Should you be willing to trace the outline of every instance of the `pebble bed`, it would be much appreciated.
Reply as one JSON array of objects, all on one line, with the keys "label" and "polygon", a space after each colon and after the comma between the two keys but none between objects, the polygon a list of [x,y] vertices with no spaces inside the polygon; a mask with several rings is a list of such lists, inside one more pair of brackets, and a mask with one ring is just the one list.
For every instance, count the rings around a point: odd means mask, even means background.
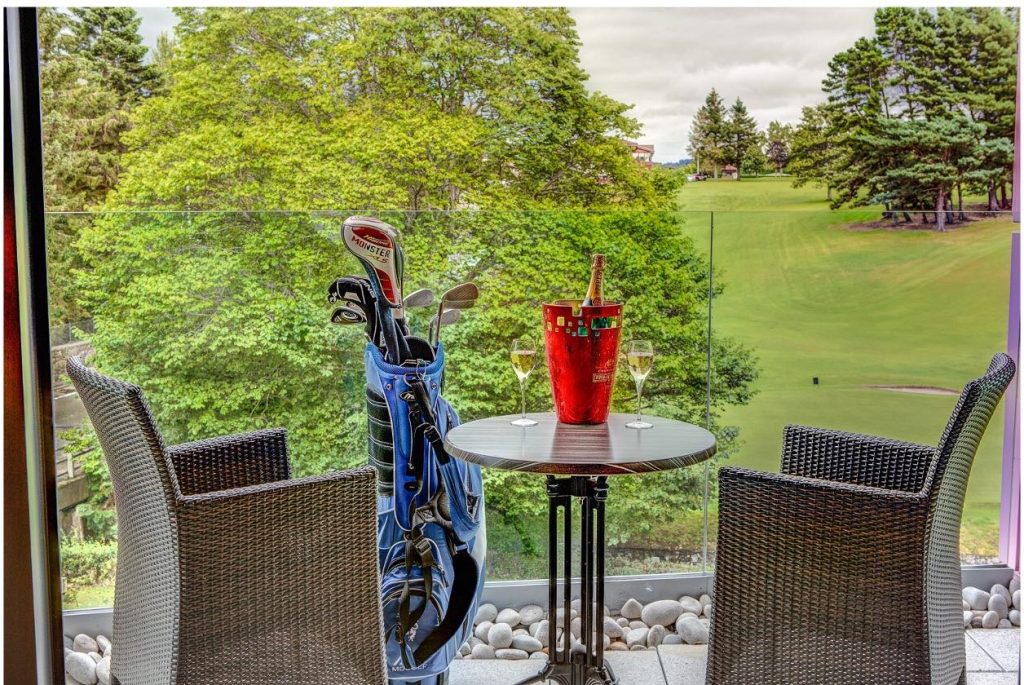
[{"label": "pebble bed", "polygon": [[64,653],[65,681],[66,685],[110,685],[111,679],[110,673],[112,645],[110,639],[100,634],[94,638],[85,634],[79,634],[73,638],[64,636]]},{"label": "pebble bed", "polygon": [[[634,599],[628,599],[618,611],[610,612],[607,606],[603,607],[604,646],[606,651],[638,651],[657,648],[660,644],[707,644],[712,607],[711,597],[705,594],[698,597],[686,596],[654,601],[645,605]],[[482,604],[474,619],[474,634],[462,645],[456,658],[473,659],[546,659],[549,647],[549,623],[546,610],[538,605],[530,605],[517,609],[509,608],[499,609],[493,604]],[[581,653],[586,649],[581,642],[581,602],[577,599],[570,604],[570,649]],[[556,611],[556,640],[560,651],[566,644],[563,628],[564,608]]]},{"label": "pebble bed", "polygon": [[[713,607],[711,597],[705,594],[699,597],[685,596],[654,601],[645,605],[631,598],[616,612],[603,607],[604,641],[606,651],[638,651],[657,648],[661,644],[707,644]],[[499,609],[492,603],[480,605],[474,620],[474,634],[461,646],[456,659],[547,659],[549,626],[545,609],[538,605]],[[964,627],[968,629],[994,629],[1020,627],[1022,600],[1019,578],[1014,578],[1007,587],[996,583],[987,592],[973,586],[962,590]],[[66,685],[110,685],[111,642],[106,636],[79,634],[73,638],[64,636]],[[570,650],[583,652],[585,648],[580,642],[581,622],[579,615],[581,604],[577,598],[570,605]],[[563,609],[557,609],[557,639],[560,649],[564,649]]]},{"label": "pebble bed", "polygon": [[993,585],[988,592],[975,587],[965,587],[962,592],[963,619],[965,628],[975,628],[990,629],[1020,627],[1022,601],[1019,577],[1014,577],[1008,587],[998,584]]}]

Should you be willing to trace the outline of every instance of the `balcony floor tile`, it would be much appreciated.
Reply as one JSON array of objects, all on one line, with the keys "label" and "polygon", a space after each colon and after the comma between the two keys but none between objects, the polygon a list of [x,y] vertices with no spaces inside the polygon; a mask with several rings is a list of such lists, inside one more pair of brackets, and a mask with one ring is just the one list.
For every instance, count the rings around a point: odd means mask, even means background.
[{"label": "balcony floor tile", "polygon": [[[707,646],[663,645],[657,651],[629,652],[611,652],[606,655],[622,685],[703,685],[706,671]],[[967,685],[1018,685],[1020,629],[968,630],[965,635],[968,669]],[[539,660],[512,661],[459,659],[452,663],[450,685],[508,685],[538,672],[544,664]]]},{"label": "balcony floor tile", "polygon": [[1004,671],[1019,671],[1020,655],[1020,629],[996,629],[994,630],[972,630],[966,631],[967,639],[973,641],[999,664]]}]

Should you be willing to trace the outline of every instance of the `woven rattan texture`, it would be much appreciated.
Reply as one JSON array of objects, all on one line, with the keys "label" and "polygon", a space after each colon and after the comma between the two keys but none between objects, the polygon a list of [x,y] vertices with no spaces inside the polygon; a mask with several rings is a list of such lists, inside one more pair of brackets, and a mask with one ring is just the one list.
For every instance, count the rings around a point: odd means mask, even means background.
[{"label": "woven rattan texture", "polygon": [[178,612],[179,600],[178,531],[174,510],[174,484],[164,454],[164,445],[140,388],[102,375],[84,366],[79,358],[68,359],[67,369],[88,414],[107,460],[117,509],[118,545],[113,636],[117,646],[113,651],[111,670],[125,685],[137,683],[174,683],[176,678],[179,644]]},{"label": "woven rattan texture", "polygon": [[870,436],[792,426],[785,431],[781,474],[726,467],[720,470],[719,530],[715,574],[715,599],[706,682],[717,685],[906,684],[950,684],[962,681],[965,662],[960,594],[959,525],[967,479],[977,446],[993,411],[1015,370],[1011,358],[996,354],[986,375],[966,385],[937,449]]},{"label": "woven rattan texture", "polygon": [[113,478],[119,529],[118,568],[115,596],[112,674],[122,685],[283,683],[288,684],[383,684],[385,673],[379,573],[377,565],[375,472],[367,468],[291,480],[284,430],[267,430],[165,448],[140,390],[86,368],[77,358],[67,366],[98,434]]}]

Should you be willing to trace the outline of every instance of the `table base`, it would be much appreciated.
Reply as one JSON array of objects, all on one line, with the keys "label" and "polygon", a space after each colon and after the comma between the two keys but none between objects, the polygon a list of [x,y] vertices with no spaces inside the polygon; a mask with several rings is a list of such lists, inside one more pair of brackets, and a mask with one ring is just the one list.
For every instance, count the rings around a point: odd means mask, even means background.
[{"label": "table base", "polygon": [[[604,618],[603,614],[605,569],[605,503],[608,489],[606,477],[573,476],[565,478],[547,476],[547,490],[549,505],[548,552],[549,557],[548,600],[548,645],[549,663],[540,673],[517,684],[524,685],[552,680],[565,685],[616,685],[618,681],[604,658]],[[581,508],[581,555],[580,572],[581,584],[580,641],[583,647],[582,653],[571,651],[572,539],[572,498],[580,499]],[[559,583],[558,570],[558,508],[563,508],[563,577]],[[562,626],[566,649],[557,650],[558,584],[562,585]]]},{"label": "table base", "polygon": [[611,685],[619,683],[607,661],[600,667],[583,664],[583,654],[575,654],[576,659],[571,663],[550,663],[539,673],[516,683],[515,685],[542,685],[550,680],[563,685],[573,685],[577,683],[589,684],[596,683]]}]

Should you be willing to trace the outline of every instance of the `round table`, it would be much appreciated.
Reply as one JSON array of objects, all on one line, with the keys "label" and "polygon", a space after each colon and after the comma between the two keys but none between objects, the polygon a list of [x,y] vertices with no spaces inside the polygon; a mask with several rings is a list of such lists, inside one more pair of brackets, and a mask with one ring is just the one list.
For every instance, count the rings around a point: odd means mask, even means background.
[{"label": "round table", "polygon": [[[572,498],[581,500],[581,652],[557,649],[554,621],[549,622],[549,662],[540,673],[517,684],[542,683],[549,679],[568,685],[584,685],[594,682],[613,684],[618,682],[604,658],[603,616],[597,616],[604,603],[605,528],[605,503],[608,491],[607,477],[668,470],[692,465],[710,458],[716,450],[716,438],[704,428],[674,420],[645,415],[654,428],[639,430],[627,428],[625,424],[636,417],[631,414],[611,414],[606,423],[597,425],[572,425],[559,423],[554,413],[535,413],[527,415],[538,422],[536,426],[518,427],[509,423],[519,415],[499,416],[466,423],[447,432],[445,446],[450,455],[486,467],[546,474],[549,503],[548,555],[549,559],[549,620],[558,602],[558,508],[564,509],[563,549],[565,576],[562,580],[563,638],[571,643],[571,586]],[[592,634],[594,645],[587,645]]]}]

